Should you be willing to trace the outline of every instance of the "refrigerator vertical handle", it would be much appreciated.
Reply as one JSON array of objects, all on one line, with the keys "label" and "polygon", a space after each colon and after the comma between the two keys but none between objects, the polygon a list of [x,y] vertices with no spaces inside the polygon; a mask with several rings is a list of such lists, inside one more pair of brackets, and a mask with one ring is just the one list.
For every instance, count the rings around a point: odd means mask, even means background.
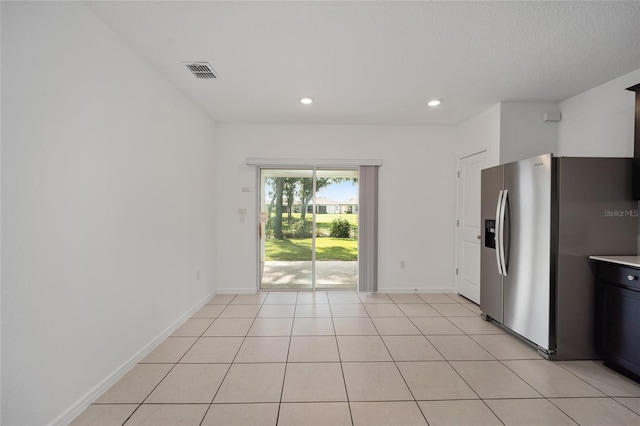
[{"label": "refrigerator vertical handle", "polygon": [[495,232],[496,254],[496,259],[498,271],[501,276],[503,273],[500,254],[500,243],[501,239],[500,230],[500,216],[503,194],[503,190],[500,190],[499,193],[496,208],[496,215]]},{"label": "refrigerator vertical handle", "polygon": [[507,276],[507,268],[505,254],[504,228],[506,217],[505,218],[508,194],[508,190],[504,190],[502,196],[502,200],[500,208],[500,212],[499,233],[499,245],[498,254],[500,258],[500,263],[502,266],[501,274],[504,276]]}]

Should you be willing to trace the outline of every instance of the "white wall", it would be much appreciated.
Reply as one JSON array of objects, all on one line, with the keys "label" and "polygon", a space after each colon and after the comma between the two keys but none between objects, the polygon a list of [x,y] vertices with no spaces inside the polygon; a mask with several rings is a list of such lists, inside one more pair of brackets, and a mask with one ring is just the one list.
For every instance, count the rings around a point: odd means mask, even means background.
[{"label": "white wall", "polygon": [[566,156],[592,156],[615,157],[633,157],[633,142],[635,103],[635,94],[625,89],[636,84],[640,83],[640,69],[632,72],[568,99],[559,104],[562,115],[562,120],[559,124],[559,155]]},{"label": "white wall", "polygon": [[[568,99],[560,103],[563,119],[559,127],[559,149],[560,155],[571,156],[633,157],[634,153],[635,93],[624,89],[640,83],[640,69],[632,72]],[[638,253],[640,253],[640,233],[638,239]]]},{"label": "white wall", "polygon": [[[295,158],[378,158],[384,161],[380,169],[379,206],[379,291],[453,291],[456,146],[454,128],[394,126],[249,125],[220,125],[218,129],[217,174],[218,190],[218,292],[255,291],[257,283],[256,272],[257,221],[256,168],[244,164],[247,157]],[[241,222],[238,213],[239,208],[246,208],[248,212],[245,222]],[[251,188],[251,193],[242,193],[243,185]],[[406,260],[406,269],[400,269],[400,260]]]},{"label": "white wall", "polygon": [[558,103],[512,102],[502,102],[500,110],[500,163],[502,164],[520,160],[547,153],[557,153],[558,143],[558,122],[544,122],[544,112],[558,112]]},{"label": "white wall", "polygon": [[[64,418],[89,398],[93,389],[111,375],[213,293],[215,219],[214,124],[78,2],[3,2],[2,7],[2,348],[2,425],[41,425]],[[196,268],[201,270],[201,280],[196,280]]]},{"label": "white wall", "polygon": [[462,158],[483,151],[487,151],[487,163],[485,167],[489,167],[514,161],[545,153],[557,151],[557,123],[543,121],[544,112],[558,111],[558,105],[554,103],[502,102],[493,106],[482,113],[471,118],[457,127],[457,157]]},{"label": "white wall", "polygon": [[[556,104],[550,103],[501,102],[458,126],[458,157],[463,157],[484,150],[488,152],[489,166],[517,160],[551,151],[560,156],[588,156],[629,157],[633,155],[633,139],[635,106],[633,93],[624,89],[640,82],[640,70],[637,70]],[[543,113],[559,110],[563,115],[559,123],[543,122]]]},{"label": "white wall", "polygon": [[487,167],[498,165],[500,158],[500,117],[501,105],[498,103],[477,116],[471,118],[457,127],[457,157],[462,158],[483,151],[487,152]]}]

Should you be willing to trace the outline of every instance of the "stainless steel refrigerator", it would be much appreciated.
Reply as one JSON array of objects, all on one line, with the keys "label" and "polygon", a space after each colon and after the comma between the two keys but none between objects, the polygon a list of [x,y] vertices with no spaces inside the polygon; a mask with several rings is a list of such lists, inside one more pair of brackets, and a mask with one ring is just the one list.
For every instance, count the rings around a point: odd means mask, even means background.
[{"label": "stainless steel refrigerator", "polygon": [[554,359],[595,359],[593,338],[594,277],[588,255],[635,255],[637,250],[638,222],[638,202],[632,199],[632,160],[621,158],[583,158],[557,157],[547,154],[529,159],[481,170],[481,212],[482,226],[480,304],[485,319],[495,321],[536,346],[542,355]]}]

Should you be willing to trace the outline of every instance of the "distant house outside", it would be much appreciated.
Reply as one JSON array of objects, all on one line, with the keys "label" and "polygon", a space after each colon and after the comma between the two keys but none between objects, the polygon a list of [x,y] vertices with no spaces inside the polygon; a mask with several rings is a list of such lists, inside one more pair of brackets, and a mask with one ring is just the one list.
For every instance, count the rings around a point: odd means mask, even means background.
[{"label": "distant house outside", "polygon": [[[358,203],[356,199],[352,198],[346,201],[336,201],[328,198],[320,197],[316,197],[316,214],[358,214]],[[301,213],[303,207],[301,201],[295,198],[292,208],[292,213]],[[283,213],[288,213],[288,201],[286,197],[283,197],[283,202],[282,209]],[[307,213],[313,213],[313,205],[307,205]],[[266,200],[266,204],[269,205],[270,200]]]}]

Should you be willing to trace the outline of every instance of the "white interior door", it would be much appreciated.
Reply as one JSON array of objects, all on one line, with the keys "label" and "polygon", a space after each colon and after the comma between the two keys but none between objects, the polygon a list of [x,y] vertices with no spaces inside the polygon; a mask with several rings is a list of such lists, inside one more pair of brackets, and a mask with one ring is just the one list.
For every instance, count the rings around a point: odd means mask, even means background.
[{"label": "white interior door", "polygon": [[480,211],[481,203],[481,171],[485,166],[486,152],[481,152],[470,156],[464,157],[459,160],[457,223],[458,227],[457,239],[456,283],[458,293],[476,303],[480,303],[480,259],[481,225]]}]

